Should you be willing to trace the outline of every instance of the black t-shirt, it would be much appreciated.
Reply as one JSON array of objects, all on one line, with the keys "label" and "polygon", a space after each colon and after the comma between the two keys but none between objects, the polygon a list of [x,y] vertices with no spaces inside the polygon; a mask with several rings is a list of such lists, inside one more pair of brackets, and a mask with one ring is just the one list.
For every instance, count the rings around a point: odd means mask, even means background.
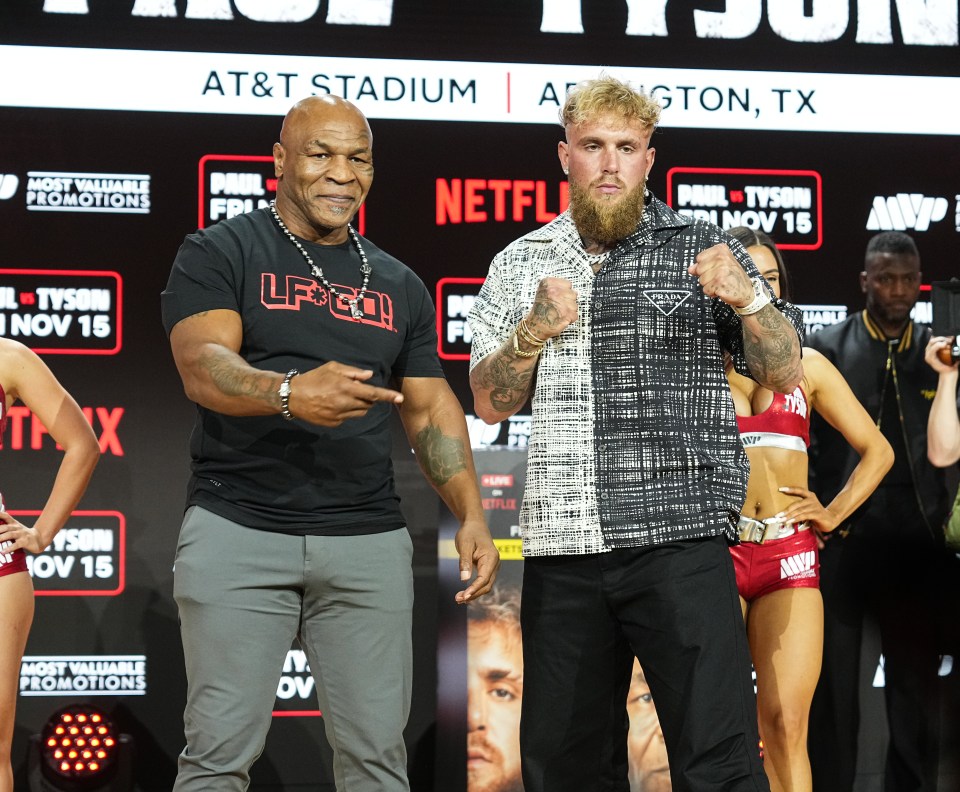
[{"label": "black t-shirt", "polygon": [[[410,269],[363,238],[362,245],[372,267],[361,320],[352,319],[348,308],[313,277],[303,256],[279,230],[268,209],[257,209],[187,236],[178,253],[162,298],[163,323],[168,334],[180,320],[203,311],[225,309],[240,313],[243,325],[242,357],[255,368],[283,373],[295,368],[304,373],[331,360],[374,371],[370,384],[388,387],[392,377],[444,377],[438,358],[434,306],[425,285]],[[232,417],[201,407],[191,440],[192,474],[187,501],[249,527],[298,534],[371,533],[404,525],[393,483],[389,404],[379,402],[362,418],[349,419],[336,428],[320,427],[299,420],[287,421],[281,416]],[[300,240],[331,284],[345,297],[354,297],[362,282],[359,255],[350,241],[338,246],[323,246]]]}]

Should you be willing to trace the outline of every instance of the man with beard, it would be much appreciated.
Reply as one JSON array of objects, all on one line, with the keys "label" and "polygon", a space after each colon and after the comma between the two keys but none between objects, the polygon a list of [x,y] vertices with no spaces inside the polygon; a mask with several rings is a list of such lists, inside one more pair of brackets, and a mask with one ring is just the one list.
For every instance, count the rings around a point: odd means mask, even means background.
[{"label": "man with beard", "polygon": [[760,757],[750,660],[728,544],[735,541],[748,472],[724,372],[724,353],[741,372],[774,390],[791,393],[801,380],[799,310],[775,299],[741,246],[716,226],[679,215],[645,190],[655,153],[650,143],[661,109],[651,97],[603,75],[574,87],[560,112],[565,134],[557,153],[570,182],[570,208],[551,223],[515,241],[496,256],[469,318],[473,336],[471,380],[477,414],[488,423],[500,422],[533,398],[527,473],[520,523],[525,561],[521,613],[524,677],[520,742],[525,792],[628,790],[626,704],[634,656],[641,662],[655,698],[677,789],[767,790]]},{"label": "man with beard", "polygon": [[[937,593],[949,561],[942,528],[949,504],[943,471],[930,464],[927,453],[927,422],[939,376],[923,359],[932,331],[909,318],[921,290],[920,256],[913,238],[901,232],[882,232],[869,240],[860,281],[866,309],[812,335],[808,345],[824,354],[839,370],[895,451],[895,463],[866,503],[828,537],[820,554],[824,621],[823,666],[812,704],[808,742],[814,787],[818,792],[849,791],[855,784],[859,720],[860,653],[864,616],[877,620],[884,659],[886,712],[889,731],[884,787],[885,792],[932,791],[937,788],[940,710],[938,695],[939,646],[937,620],[941,612]],[[822,502],[828,502],[843,485],[859,458],[841,436],[814,413],[811,425],[810,463],[814,489]]]},{"label": "man with beard", "polygon": [[495,588],[485,599],[469,603],[467,632],[468,716],[467,752],[467,792],[523,792],[520,770],[519,725],[523,686],[523,664],[521,644],[519,591],[513,587]]}]

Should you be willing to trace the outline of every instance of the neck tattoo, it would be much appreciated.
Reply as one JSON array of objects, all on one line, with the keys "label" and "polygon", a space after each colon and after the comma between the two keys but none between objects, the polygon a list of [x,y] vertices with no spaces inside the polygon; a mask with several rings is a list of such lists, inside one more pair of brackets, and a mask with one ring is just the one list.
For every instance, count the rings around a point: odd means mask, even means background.
[{"label": "neck tattoo", "polygon": [[322,270],[314,261],[308,252],[288,229],[280,217],[275,205],[275,201],[270,201],[269,208],[275,221],[281,231],[299,251],[308,265],[312,274],[334,297],[347,305],[353,319],[360,319],[364,316],[361,306],[368,284],[372,268],[361,245],[359,236],[349,224],[346,227],[350,238],[361,260],[360,271],[363,277],[361,287],[355,298],[349,299],[335,288],[325,277]]}]

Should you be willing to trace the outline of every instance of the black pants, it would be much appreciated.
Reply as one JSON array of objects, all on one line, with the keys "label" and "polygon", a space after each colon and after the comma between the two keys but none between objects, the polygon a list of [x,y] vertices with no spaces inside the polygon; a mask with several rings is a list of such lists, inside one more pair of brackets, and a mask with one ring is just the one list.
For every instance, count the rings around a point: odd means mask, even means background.
[{"label": "black pants", "polygon": [[674,792],[701,790],[769,790],[759,754],[755,699],[748,646],[727,543],[721,536],[641,549],[623,549],[597,555],[532,558],[525,560],[522,600],[524,687],[520,733],[525,792],[627,792],[625,701],[635,654],[643,667],[657,709],[669,757]]},{"label": "black pants", "polygon": [[879,489],[868,515],[858,523],[857,532],[845,538],[832,537],[820,555],[822,592],[825,610],[823,667],[812,705],[808,738],[814,789],[818,792],[851,792],[855,781],[859,724],[860,658],[864,617],[874,618],[878,624],[884,661],[885,683],[884,693],[889,733],[884,792],[932,792],[936,790],[940,741],[940,714],[938,696],[938,671],[940,659],[939,597],[945,553],[917,529],[919,515],[908,497],[888,497]]}]

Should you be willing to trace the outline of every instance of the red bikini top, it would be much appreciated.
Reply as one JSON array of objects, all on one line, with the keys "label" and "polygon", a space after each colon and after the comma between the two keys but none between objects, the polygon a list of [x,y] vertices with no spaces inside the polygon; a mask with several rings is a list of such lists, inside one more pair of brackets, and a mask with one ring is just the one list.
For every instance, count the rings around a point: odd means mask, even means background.
[{"label": "red bikini top", "polygon": [[806,398],[801,388],[797,387],[792,394],[774,393],[771,405],[762,413],[751,416],[736,416],[742,442],[746,448],[755,447],[775,447],[801,451],[805,453],[809,444],[810,415]]}]

